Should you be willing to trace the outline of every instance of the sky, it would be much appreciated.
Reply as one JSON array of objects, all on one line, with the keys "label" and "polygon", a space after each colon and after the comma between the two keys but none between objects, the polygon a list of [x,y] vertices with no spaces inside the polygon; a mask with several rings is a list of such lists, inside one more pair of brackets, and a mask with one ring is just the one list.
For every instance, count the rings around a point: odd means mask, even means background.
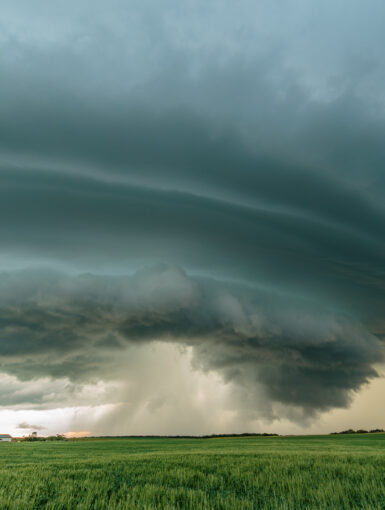
[{"label": "sky", "polygon": [[22,435],[34,430],[44,435],[60,433],[104,435],[147,434],[201,434],[241,432],[323,433],[350,428],[385,428],[384,390],[385,294],[385,68],[383,23],[385,8],[383,1],[243,0],[225,3],[221,1],[92,0],[3,0],[0,5],[0,410],[1,432]]}]

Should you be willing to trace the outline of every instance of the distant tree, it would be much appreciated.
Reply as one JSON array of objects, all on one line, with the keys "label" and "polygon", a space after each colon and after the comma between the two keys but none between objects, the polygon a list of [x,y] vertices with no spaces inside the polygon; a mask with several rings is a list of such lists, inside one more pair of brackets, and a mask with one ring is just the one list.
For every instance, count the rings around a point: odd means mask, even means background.
[{"label": "distant tree", "polygon": [[356,434],[375,433],[381,433],[385,432],[383,429],[373,429],[369,431],[364,429],[359,429],[356,431],[352,429],[348,429],[340,432],[332,432],[331,435],[348,434]]}]

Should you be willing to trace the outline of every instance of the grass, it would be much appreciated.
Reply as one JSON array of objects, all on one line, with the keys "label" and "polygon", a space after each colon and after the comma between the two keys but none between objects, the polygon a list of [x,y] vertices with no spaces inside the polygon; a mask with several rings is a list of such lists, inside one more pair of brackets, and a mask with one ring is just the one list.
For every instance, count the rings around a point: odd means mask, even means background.
[{"label": "grass", "polygon": [[112,510],[119,509],[254,509],[385,509],[385,434],[331,436],[192,439],[127,439],[63,441],[59,442],[4,443],[0,445],[0,509],[53,509],[57,510],[82,509]]}]

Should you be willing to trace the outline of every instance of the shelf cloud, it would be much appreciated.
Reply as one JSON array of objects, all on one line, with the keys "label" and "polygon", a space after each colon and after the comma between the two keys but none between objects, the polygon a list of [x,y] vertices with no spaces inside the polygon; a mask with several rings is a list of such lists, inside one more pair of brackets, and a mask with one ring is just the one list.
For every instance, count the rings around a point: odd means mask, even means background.
[{"label": "shelf cloud", "polygon": [[383,348],[378,338],[364,329],[362,325],[348,316],[303,299],[237,284],[228,284],[214,280],[188,277],[179,267],[160,266],[141,271],[129,277],[110,277],[87,274],[71,276],[53,271],[33,270],[3,274],[0,292],[0,318],[2,326],[0,356],[2,370],[19,378],[66,378],[75,383],[88,383],[99,377],[105,380],[114,380],[114,372],[126,345],[164,341],[188,346],[193,349],[193,363],[196,369],[218,372],[224,380],[234,382],[253,393],[260,387],[268,399],[284,404],[292,404],[311,414],[317,411],[347,405],[352,390],[357,390],[377,374],[372,365],[383,358]]},{"label": "shelf cloud", "polygon": [[[242,1],[224,8],[219,2],[145,2],[99,1],[69,1],[61,7],[45,0],[30,1],[3,2],[0,8],[0,66],[2,78],[0,117],[0,406],[63,406],[88,400],[80,387],[98,384],[105,403],[115,402],[111,385],[127,383],[123,367],[132,346],[168,343],[192,350],[192,370],[216,374],[227,384],[240,388],[256,415],[269,415],[269,402],[300,410],[303,419],[337,407],[346,407],[366,383],[381,375],[385,334],[385,165],[382,25],[384,6],[374,0],[364,12],[358,2],[293,2],[290,7],[278,2]],[[236,413],[246,406],[234,398],[231,404]],[[2,379],[12,385],[11,393],[1,390]]]}]

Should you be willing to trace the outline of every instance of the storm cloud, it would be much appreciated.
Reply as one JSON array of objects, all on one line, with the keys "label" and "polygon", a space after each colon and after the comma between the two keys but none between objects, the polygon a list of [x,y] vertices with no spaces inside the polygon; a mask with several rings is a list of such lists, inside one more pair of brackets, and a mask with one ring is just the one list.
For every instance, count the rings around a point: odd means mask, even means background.
[{"label": "storm cloud", "polygon": [[372,365],[382,359],[383,349],[378,339],[350,317],[299,298],[278,295],[264,290],[210,280],[188,277],[180,268],[161,266],[139,272],[129,277],[109,277],[86,274],[72,277],[64,274],[39,270],[3,274],[0,296],[0,318],[2,326],[0,356],[2,370],[19,378],[50,377],[54,379],[63,378],[83,384],[101,378],[114,380],[114,368],[127,344],[158,341],[176,342],[193,348],[193,364],[197,369],[218,371],[226,381],[234,381],[252,392],[260,386],[268,398],[274,401],[298,406],[309,412],[346,405],[352,392],[377,375]]},{"label": "storm cloud", "polygon": [[360,2],[302,2],[241,2],[225,7],[219,2],[130,2],[77,1],[61,7],[45,0],[30,3],[22,0],[2,3],[0,10],[0,67],[1,71],[0,134],[0,366],[5,379],[11,377],[16,390],[0,397],[0,405],[51,405],[55,398],[38,392],[30,396],[16,388],[18,382],[49,380],[61,407],[85,385],[123,382],[122,359],[133,346],[169,342],[192,350],[193,370],[219,374],[223,381],[241,388],[257,413],[264,413],[261,400],[292,406],[309,416],[328,409],[347,406],[356,392],[377,375],[375,365],[382,364],[385,333],[385,163],[384,64],[381,19],[385,13],[383,4],[372,0],[364,10]]}]

